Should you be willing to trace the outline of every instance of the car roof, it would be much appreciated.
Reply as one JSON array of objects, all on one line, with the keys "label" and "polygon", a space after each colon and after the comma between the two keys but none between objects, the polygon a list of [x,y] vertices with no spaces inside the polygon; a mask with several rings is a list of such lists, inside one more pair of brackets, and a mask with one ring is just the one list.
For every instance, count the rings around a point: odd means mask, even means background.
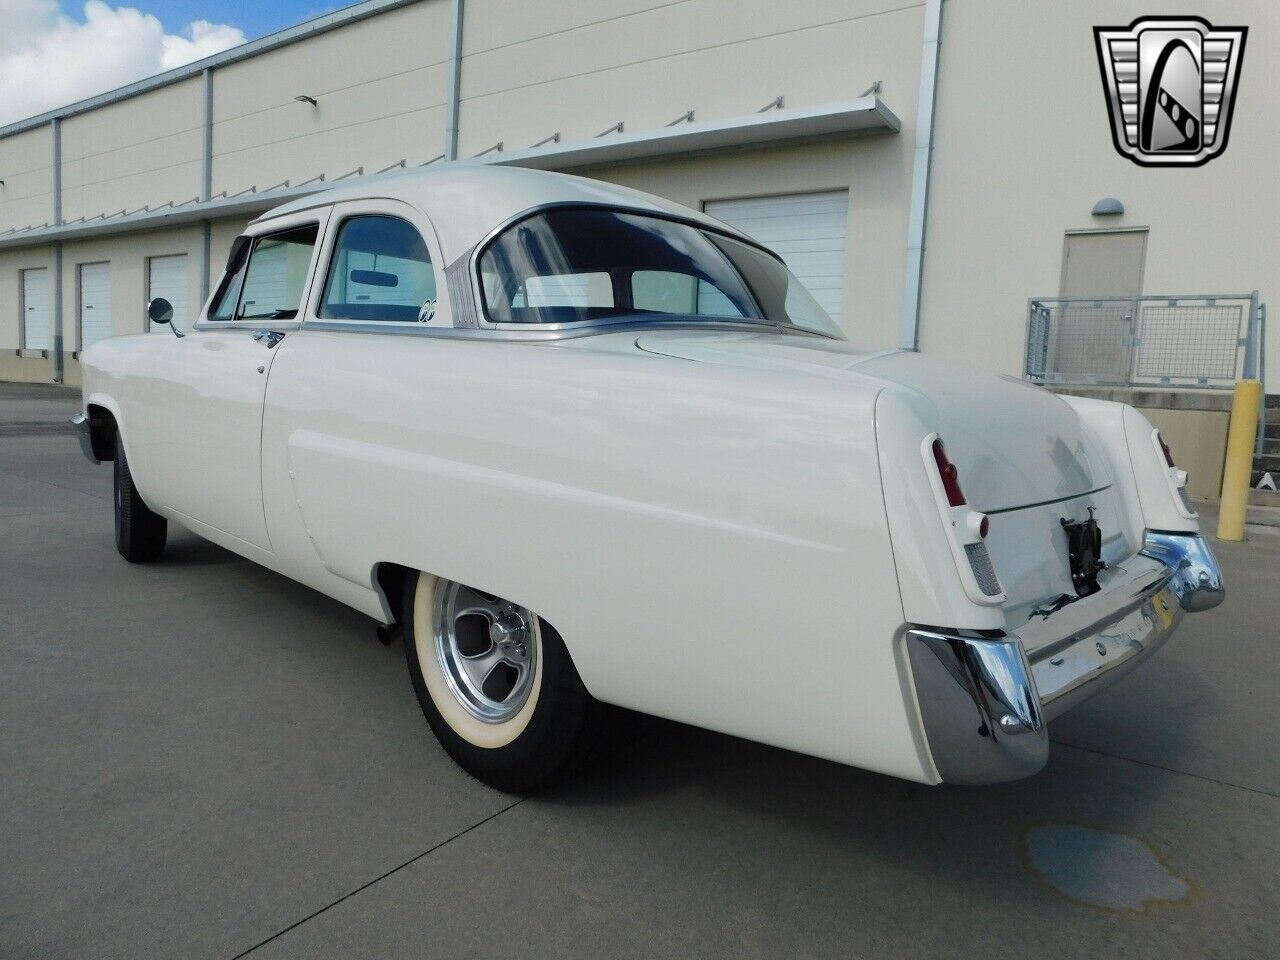
[{"label": "car roof", "polygon": [[676,216],[748,239],[741,232],[694,209],[640,191],[587,178],[532,169],[504,167],[462,161],[444,164],[438,168],[402,172],[354,182],[286,203],[263,214],[254,223],[259,224],[284,215],[341,202],[365,199],[395,199],[421,210],[434,225],[446,264],[465,254],[505,222],[533,208],[554,204],[604,204]]}]

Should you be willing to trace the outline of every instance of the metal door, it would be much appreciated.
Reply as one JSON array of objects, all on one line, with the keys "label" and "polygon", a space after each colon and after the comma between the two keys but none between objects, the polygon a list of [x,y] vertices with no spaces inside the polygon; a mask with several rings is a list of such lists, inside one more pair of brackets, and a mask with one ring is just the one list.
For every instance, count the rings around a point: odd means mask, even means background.
[{"label": "metal door", "polygon": [[78,301],[79,305],[79,347],[81,351],[101,340],[108,338],[113,335],[109,263],[104,263],[81,264],[78,269],[79,279]]},{"label": "metal door", "polygon": [[22,347],[31,350],[50,350],[50,309],[48,283],[48,271],[44,268],[22,270]]}]

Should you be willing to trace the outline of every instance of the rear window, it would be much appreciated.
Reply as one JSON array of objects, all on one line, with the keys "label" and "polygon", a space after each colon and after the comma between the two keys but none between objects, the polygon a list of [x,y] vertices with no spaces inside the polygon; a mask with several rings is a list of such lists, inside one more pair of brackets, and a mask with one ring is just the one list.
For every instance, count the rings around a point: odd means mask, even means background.
[{"label": "rear window", "polygon": [[535,215],[513,226],[486,249],[480,260],[486,313],[490,321],[502,323],[563,323],[644,314],[731,316],[764,319],[752,295],[726,255],[705,234],[692,226],[640,215],[600,209],[566,209]]},{"label": "rear window", "polygon": [[780,260],[755,246],[694,225],[627,211],[590,207],[552,209],[516,222],[483,250],[478,263],[485,316],[490,322],[505,324],[562,324],[623,318],[672,317],[713,320],[725,318],[793,325],[829,336],[842,337],[837,327]]}]

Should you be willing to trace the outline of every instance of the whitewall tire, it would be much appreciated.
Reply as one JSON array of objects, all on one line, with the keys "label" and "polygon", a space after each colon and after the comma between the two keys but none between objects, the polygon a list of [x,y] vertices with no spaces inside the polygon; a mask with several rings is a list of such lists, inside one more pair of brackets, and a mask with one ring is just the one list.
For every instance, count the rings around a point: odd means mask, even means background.
[{"label": "whitewall tire", "polygon": [[429,725],[449,755],[477,779],[508,792],[532,792],[572,774],[602,753],[614,737],[619,712],[598,702],[586,691],[558,632],[533,612],[492,594],[423,573],[410,573],[405,582],[402,616],[406,656],[414,688]]}]

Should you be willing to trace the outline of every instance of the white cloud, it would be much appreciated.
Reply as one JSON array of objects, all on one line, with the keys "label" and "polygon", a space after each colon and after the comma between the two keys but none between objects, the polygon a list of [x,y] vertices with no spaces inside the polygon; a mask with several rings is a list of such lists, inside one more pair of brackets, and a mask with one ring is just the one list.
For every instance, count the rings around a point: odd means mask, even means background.
[{"label": "white cloud", "polygon": [[83,23],[62,14],[58,0],[0,0],[0,124],[15,121],[134,81],[210,55],[246,41],[240,28],[201,20],[191,23],[178,35],[166,34],[158,18],[127,6],[113,7],[102,0],[86,0]]},{"label": "white cloud", "polygon": [[185,32],[190,36],[166,35],[163,39],[162,68],[166,70],[212,55],[228,48],[245,42],[245,35],[239,28],[224,24],[215,24],[200,19],[188,25]]}]

